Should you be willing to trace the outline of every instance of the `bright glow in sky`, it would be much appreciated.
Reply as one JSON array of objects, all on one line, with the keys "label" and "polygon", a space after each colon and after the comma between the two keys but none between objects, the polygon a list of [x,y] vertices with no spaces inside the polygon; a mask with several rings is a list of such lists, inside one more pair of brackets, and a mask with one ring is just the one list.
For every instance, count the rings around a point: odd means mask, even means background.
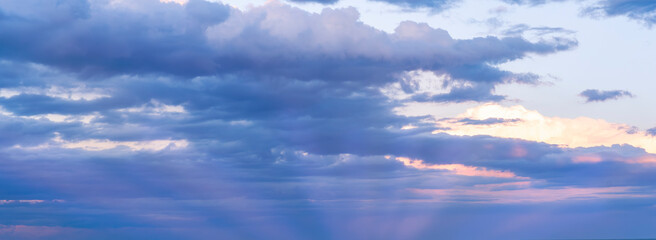
[{"label": "bright glow in sky", "polygon": [[[453,119],[445,119],[438,121],[439,130],[435,130],[434,133],[447,133],[453,135],[463,136],[486,135],[505,138],[515,138],[561,145],[569,147],[582,147],[611,146],[617,144],[628,144],[645,149],[647,152],[656,154],[656,136],[651,136],[647,132],[637,129],[625,124],[616,124],[607,122],[603,120],[582,117],[574,119],[556,118],[546,117],[535,111],[528,110],[521,106],[505,107],[494,104],[486,104],[469,110]],[[500,121],[488,124],[472,124],[469,120],[484,122],[491,119]]]}]

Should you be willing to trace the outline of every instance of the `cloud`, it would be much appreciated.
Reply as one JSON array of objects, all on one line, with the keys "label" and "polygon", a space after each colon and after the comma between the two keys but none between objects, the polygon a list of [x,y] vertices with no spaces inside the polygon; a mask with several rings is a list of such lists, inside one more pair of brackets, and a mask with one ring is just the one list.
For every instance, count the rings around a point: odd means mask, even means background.
[{"label": "cloud", "polygon": [[[96,1],[74,0],[59,3],[37,0],[30,0],[3,4],[0,10],[10,17],[0,19],[1,28],[10,30],[0,34],[3,44],[0,52],[4,59],[11,59],[41,63],[88,74],[145,73],[165,68],[178,74],[186,74],[206,71],[210,60],[206,54],[209,50],[204,43],[203,31],[207,26],[221,22],[228,17],[230,8],[222,4],[195,0],[183,5],[161,3],[155,0],[149,0],[136,2],[124,1]],[[29,35],[46,38],[51,40],[45,42]]]},{"label": "cloud", "polygon": [[[445,9],[449,7],[457,1],[455,0],[370,0],[373,1],[383,2],[387,3],[397,5],[401,7],[408,8],[430,8],[434,10],[441,10]],[[294,2],[312,2],[324,4],[333,4],[338,2],[340,0],[288,0]]]},{"label": "cloud", "polygon": [[52,202],[56,203],[63,202],[63,200],[39,200],[34,199],[30,200],[0,200],[0,205],[11,204],[20,204],[24,203],[31,204],[37,204],[41,203]]},{"label": "cloud", "polygon": [[[387,33],[362,23],[355,9],[328,9],[316,14],[274,2],[244,12],[222,4],[191,0],[184,4],[149,1],[43,1],[32,0],[0,3],[0,43],[0,156],[0,194],[6,200],[45,200],[37,204],[14,202],[0,209],[0,238],[21,238],[25,232],[57,230],[47,239],[134,238],[181,239],[338,239],[535,238],[526,232],[556,228],[573,210],[610,216],[598,225],[611,227],[617,212],[630,212],[632,230],[651,233],[653,219],[654,155],[643,149],[626,145],[572,148],[534,141],[481,135],[431,134],[437,127],[425,117],[397,116],[393,109],[410,100],[457,102],[502,100],[493,91],[498,84],[537,83],[538,77],[529,73],[515,73],[498,69],[495,65],[535,54],[550,54],[576,47],[575,39],[545,39],[532,42],[519,37],[454,39],[446,31],[422,23],[402,22],[394,33]],[[442,120],[457,127],[501,128],[535,123],[531,116],[547,121],[553,119],[529,113],[512,115],[466,116]],[[545,207],[553,211],[553,216],[533,216],[542,224],[523,225],[522,236],[499,232],[505,224]],[[435,201],[435,195],[419,193],[414,190],[444,190],[449,201]],[[587,221],[573,222],[583,232],[604,229]],[[470,220],[481,222],[474,234]],[[646,135],[639,131],[622,130],[625,134]],[[598,121],[599,128],[616,126]],[[491,112],[514,112],[501,107]],[[537,204],[530,207],[505,202]],[[458,223],[457,219],[467,219],[468,224]]]},{"label": "cloud", "polygon": [[[651,25],[656,23],[656,3],[650,1],[640,0],[597,0],[583,8],[582,13],[605,17],[624,16]],[[460,0],[373,0],[369,0],[372,1],[384,2],[408,9],[429,8],[435,11],[440,11],[452,7],[462,1]],[[504,0],[505,3],[513,4],[535,6],[552,3],[571,1],[569,0]],[[334,4],[340,0],[289,0],[293,2],[312,2],[324,4]]]},{"label": "cloud", "polygon": [[333,4],[339,1],[340,0],[289,0],[292,2],[302,2],[300,3],[308,2],[312,2],[324,4]]},{"label": "cloud", "polygon": [[[230,143],[212,144],[208,150],[201,148],[202,141],[195,140],[193,145],[183,151],[145,152],[96,152],[79,149],[45,149],[40,151],[16,149],[2,150],[6,159],[0,180],[19,179],[23,181],[3,181],[2,186],[5,196],[38,195],[43,198],[13,198],[18,199],[64,199],[68,202],[0,212],[0,216],[25,215],[24,219],[9,218],[12,224],[42,225],[50,222],[85,231],[72,233],[75,237],[113,234],[118,236],[137,237],[150,232],[154,226],[162,228],[158,234],[166,233],[201,238],[208,229],[221,229],[219,235],[249,236],[250,231],[277,237],[288,236],[278,231],[284,229],[299,239],[314,235],[307,229],[340,228],[339,221],[367,216],[367,212],[387,210],[416,216],[413,210],[463,209],[478,204],[507,206],[504,211],[522,211],[516,204],[530,203],[542,209],[547,203],[572,204],[583,202],[587,207],[603,204],[606,209],[626,209],[622,204],[608,201],[646,201],[653,204],[649,189],[629,186],[653,185],[653,168],[616,162],[609,166],[605,163],[572,165],[568,161],[569,154],[553,148],[543,152],[531,143],[488,138],[436,136],[421,138],[406,136],[374,150],[368,147],[372,140],[341,147],[340,151],[356,152],[361,155],[379,151],[417,155],[421,153],[427,157],[423,164],[437,169],[419,169],[394,159],[387,159],[382,156],[361,156],[352,154],[324,155],[286,149],[269,149],[268,153],[253,152],[255,147]],[[236,161],[227,159],[231,153],[224,150],[245,151]],[[247,163],[252,155],[268,159],[257,164]],[[431,212],[430,217],[445,217],[460,213]],[[512,157],[514,147],[526,148],[526,152]],[[438,197],[433,191],[421,192],[412,189],[443,190]],[[530,180],[511,177],[510,172],[520,176],[530,176]],[[415,231],[423,232],[435,223],[429,220],[426,227]],[[258,145],[257,137],[251,137],[246,142]],[[304,221],[304,227],[294,227],[297,221]],[[262,227],[275,224],[277,231]],[[125,228],[134,230],[130,232],[114,232]],[[252,130],[246,130],[240,134],[247,137]],[[440,137],[445,139],[440,142],[429,141]],[[451,208],[443,203],[457,204]],[[554,205],[554,212],[562,208]],[[49,212],[63,212],[56,216]],[[451,154],[448,149],[459,153]]]},{"label": "cloud", "polygon": [[513,119],[493,118],[489,118],[480,120],[476,119],[467,118],[463,118],[456,121],[469,125],[492,125],[496,124],[509,123],[521,121],[522,120],[517,119]]},{"label": "cloud", "polygon": [[593,89],[589,89],[580,93],[580,96],[586,98],[586,102],[600,102],[610,100],[614,100],[618,99],[622,97],[633,97],[635,96],[631,93],[627,91],[617,90],[612,90],[604,91]]},{"label": "cloud", "polygon": [[436,201],[455,201],[463,199],[475,202],[508,204],[519,203],[534,203],[573,200],[583,200],[613,198],[640,197],[648,198],[654,196],[633,193],[633,189],[624,187],[592,188],[570,188],[548,189],[530,189],[492,190],[484,186],[475,187],[471,189],[413,189],[412,191],[419,194],[432,196]]},{"label": "cloud", "polygon": [[426,164],[421,160],[415,160],[403,157],[397,157],[396,160],[400,161],[406,166],[421,169],[441,170],[445,170],[453,172],[454,174],[468,176],[492,177],[503,178],[508,178],[527,179],[525,178],[516,176],[515,174],[511,172],[492,170],[487,170],[489,169],[462,165],[463,164]]},{"label": "cloud", "polygon": [[656,3],[652,1],[630,0],[602,0],[595,6],[589,8],[586,10],[598,14],[600,13],[606,16],[623,16],[643,22],[649,25],[656,23]]},{"label": "cloud", "polygon": [[[458,116],[456,121],[448,119],[436,121],[439,127],[434,133],[445,133],[462,136],[485,135],[507,138],[514,138],[560,145],[570,147],[580,147],[611,146],[617,144],[628,144],[645,149],[648,153],[656,153],[656,138],[639,131],[628,131],[633,129],[630,125],[610,123],[603,120],[582,117],[574,119],[542,116],[538,111],[530,111],[521,106],[505,107],[495,104],[486,104],[468,110]],[[465,119],[484,120],[491,118],[508,120],[507,122],[491,125],[473,125],[461,121]]]},{"label": "cloud", "polygon": [[160,2],[167,3],[171,3],[169,2],[176,3],[182,5],[186,4],[187,2],[188,4],[188,0],[160,0]]},{"label": "cloud", "polygon": [[449,7],[457,1],[453,0],[414,0],[416,1],[410,0],[373,0],[375,1],[384,2],[397,5],[408,8],[430,8],[434,10],[441,10]]},{"label": "cloud", "polygon": [[4,88],[0,89],[0,97],[5,98],[9,98],[23,94],[44,95],[50,97],[71,100],[77,101],[82,100],[90,101],[95,100],[101,98],[109,97],[108,94],[103,93],[101,89],[87,89],[83,86],[71,88],[71,87],[52,86],[48,89],[40,89],[32,87],[12,89],[13,88]]},{"label": "cloud", "polygon": [[31,239],[46,238],[55,236],[66,230],[66,228],[58,227],[40,226],[18,225],[0,225],[0,236],[7,237],[11,239]]},{"label": "cloud", "polygon": [[652,128],[650,129],[649,129],[646,131],[647,135],[654,136],[656,136],[656,128]]},{"label": "cloud", "polygon": [[[502,71],[490,65],[522,57],[524,51],[544,54],[550,52],[568,49],[576,45],[576,41],[530,43],[520,38],[499,39],[492,37],[463,40],[454,39],[444,30],[434,29],[423,23],[403,22],[398,26],[393,34],[388,34],[365,25],[357,21],[359,15],[355,9],[326,9],[320,14],[311,15],[283,5],[270,4],[266,7],[256,9],[240,15],[236,14],[223,24],[208,28],[208,37],[211,43],[228,51],[238,51],[246,44],[251,47],[241,50],[244,56],[253,56],[252,59],[244,59],[236,62],[240,63],[276,67],[271,69],[260,68],[260,72],[268,72],[301,79],[324,79],[336,82],[353,81],[358,84],[379,85],[396,82],[395,75],[408,71],[420,69],[428,71],[438,71],[455,79],[491,85],[506,82],[515,77],[513,73]],[[282,26],[274,23],[291,22],[285,16],[297,16],[306,20]],[[338,30],[330,26],[341,26]],[[265,46],[276,46],[269,49]],[[497,48],[487,47],[493,45]]]},{"label": "cloud", "polygon": [[503,0],[506,2],[514,4],[520,4],[537,5],[544,4],[552,2],[559,2],[568,1],[566,0]]},{"label": "cloud", "polygon": [[[0,51],[4,59],[39,63],[88,77],[113,76],[128,74],[170,74],[182,77],[192,77],[244,73],[290,78],[306,81],[323,81],[360,87],[379,86],[397,81],[398,74],[419,69],[445,74],[454,80],[472,82],[471,87],[454,90],[451,94],[434,97],[438,101],[491,101],[503,99],[489,94],[497,84],[514,82],[527,76],[497,69],[494,65],[523,58],[528,54],[548,54],[571,49],[577,45],[576,40],[557,38],[530,42],[520,37],[495,38],[453,39],[445,30],[432,28],[423,23],[402,22],[391,35],[359,22],[359,13],[354,9],[325,9],[321,14],[313,14],[279,3],[274,2],[243,12],[218,3],[212,3],[196,0],[183,5],[162,3],[153,0],[131,3],[120,1],[109,4],[94,1],[89,3],[82,1],[77,5],[41,5],[61,10],[38,12],[39,0],[31,0],[4,5],[2,11],[15,17],[0,19],[0,25],[6,30],[0,36],[4,44]],[[51,39],[50,41],[36,41],[34,36]],[[65,15],[66,11],[75,11],[78,15]]]},{"label": "cloud", "polygon": [[[122,141],[118,142],[116,141],[92,139],[74,142],[65,141],[58,137],[52,140],[63,148],[76,149],[83,149],[87,151],[101,151],[119,148],[120,147],[126,147],[134,151],[140,151],[144,150],[151,151],[158,151],[169,148],[174,149],[186,148],[189,143],[185,140],[164,140],[142,141],[138,142],[134,141]],[[48,145],[44,145],[44,147],[51,147]],[[39,145],[35,149],[41,148]]]},{"label": "cloud", "polygon": [[[625,16],[631,19],[637,20],[649,25],[656,23],[656,5],[653,1],[633,0],[598,0],[584,8],[583,13],[606,17]],[[533,6],[555,2],[563,2],[568,0],[505,0],[505,2],[514,4],[533,5]]]}]

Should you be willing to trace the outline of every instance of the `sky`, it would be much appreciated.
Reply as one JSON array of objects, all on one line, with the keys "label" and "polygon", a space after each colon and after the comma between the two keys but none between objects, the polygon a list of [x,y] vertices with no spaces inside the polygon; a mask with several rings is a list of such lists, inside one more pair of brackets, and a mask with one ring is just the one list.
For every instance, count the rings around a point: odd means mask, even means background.
[{"label": "sky", "polygon": [[656,112],[650,107],[655,101],[656,0],[123,0],[0,0],[0,239],[518,239],[656,239]]}]

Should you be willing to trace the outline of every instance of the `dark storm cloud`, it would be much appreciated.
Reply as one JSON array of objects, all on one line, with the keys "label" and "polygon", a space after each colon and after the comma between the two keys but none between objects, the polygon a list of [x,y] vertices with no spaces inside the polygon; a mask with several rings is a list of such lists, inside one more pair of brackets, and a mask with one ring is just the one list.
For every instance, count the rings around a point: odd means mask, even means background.
[{"label": "dark storm cloud", "polygon": [[580,96],[585,98],[587,103],[588,102],[601,102],[609,100],[615,100],[624,97],[633,97],[635,96],[631,93],[627,91],[619,90],[605,90],[589,89],[584,91],[579,94]]}]

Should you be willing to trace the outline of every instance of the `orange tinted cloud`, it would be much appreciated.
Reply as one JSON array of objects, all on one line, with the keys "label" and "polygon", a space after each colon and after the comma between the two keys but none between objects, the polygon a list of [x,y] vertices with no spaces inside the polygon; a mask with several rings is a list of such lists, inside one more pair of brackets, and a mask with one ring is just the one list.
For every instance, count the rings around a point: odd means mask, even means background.
[{"label": "orange tinted cloud", "polygon": [[[532,111],[520,106],[505,107],[497,104],[485,104],[474,108],[469,109],[455,118],[438,120],[437,123],[440,128],[432,133],[444,133],[461,136],[486,135],[505,138],[514,138],[560,145],[567,147],[583,147],[610,146],[616,144],[627,144],[645,149],[648,153],[656,153],[656,137],[647,135],[646,132],[637,130],[625,124],[610,123],[604,120],[581,117],[573,119],[554,117],[546,117],[536,111]],[[502,119],[509,121],[490,124],[469,124],[461,119],[479,120]],[[592,158],[581,158],[582,161],[592,161]]]},{"label": "orange tinted cloud", "polygon": [[500,178],[510,178],[527,179],[529,178],[516,176],[513,172],[507,171],[489,170],[484,167],[480,167],[468,166],[461,164],[427,164],[422,161],[424,160],[414,160],[409,158],[403,157],[398,157],[395,159],[401,162],[406,166],[411,167],[418,169],[443,170],[449,171],[456,175],[469,176],[493,177]]}]

